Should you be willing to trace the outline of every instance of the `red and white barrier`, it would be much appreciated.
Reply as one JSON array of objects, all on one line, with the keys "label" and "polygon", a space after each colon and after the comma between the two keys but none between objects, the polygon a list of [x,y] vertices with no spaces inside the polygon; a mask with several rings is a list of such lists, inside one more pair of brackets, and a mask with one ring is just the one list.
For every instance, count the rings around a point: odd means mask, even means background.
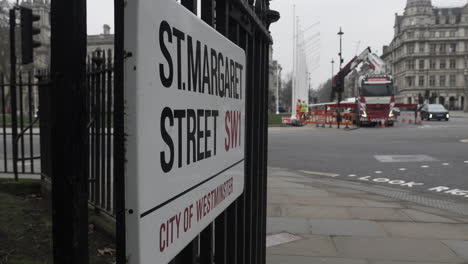
[{"label": "red and white barrier", "polygon": [[399,117],[398,120],[400,123],[405,124],[405,123],[410,124],[415,124],[422,125],[422,122],[420,113],[415,114],[415,112],[402,112]]}]

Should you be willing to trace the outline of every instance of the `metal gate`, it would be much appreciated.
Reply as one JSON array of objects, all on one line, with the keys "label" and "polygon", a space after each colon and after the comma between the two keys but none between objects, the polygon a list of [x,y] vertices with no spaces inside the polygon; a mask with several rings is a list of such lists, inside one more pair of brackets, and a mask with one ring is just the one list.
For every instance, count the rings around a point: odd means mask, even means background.
[{"label": "metal gate", "polygon": [[[202,263],[239,263],[258,264],[265,263],[266,210],[267,170],[267,112],[268,88],[269,46],[272,42],[268,29],[269,25],[279,19],[279,13],[269,9],[269,0],[210,0],[198,2],[194,0],[180,0],[181,4],[195,14],[199,15],[202,20],[245,50],[247,61],[247,77],[245,159],[245,189],[244,194],[191,242],[171,263],[175,264]],[[123,81],[122,76],[123,70],[122,63],[125,56],[123,49],[123,15],[124,1],[117,0],[115,5],[116,19],[116,30],[115,109],[115,170],[116,193],[124,193],[123,180],[124,162],[123,105]],[[124,225],[125,216],[123,195],[117,195],[117,241],[118,263],[125,263],[125,229]]]},{"label": "metal gate", "polygon": [[9,80],[4,74],[0,73],[0,134],[1,138],[0,153],[1,158],[0,167],[0,173],[11,175],[17,180],[20,174],[26,174],[33,175],[41,173],[40,154],[40,137],[38,105],[39,101],[39,86],[34,73],[30,72],[22,73],[20,72],[16,81]]}]

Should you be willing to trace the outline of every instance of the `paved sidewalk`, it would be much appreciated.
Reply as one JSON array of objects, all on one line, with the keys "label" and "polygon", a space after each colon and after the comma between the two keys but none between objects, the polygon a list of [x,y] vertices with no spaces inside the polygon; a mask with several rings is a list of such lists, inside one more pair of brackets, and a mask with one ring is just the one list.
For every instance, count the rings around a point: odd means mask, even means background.
[{"label": "paved sidewalk", "polygon": [[468,112],[458,111],[450,111],[450,115],[453,117],[458,118],[468,118]]},{"label": "paved sidewalk", "polygon": [[[405,264],[468,263],[468,216],[459,215],[451,212],[425,206],[415,203],[394,199],[368,192],[338,185],[333,181],[324,180],[317,181],[311,176],[307,176],[286,170],[270,168],[268,187],[268,215],[267,260],[267,264],[310,264],[315,263],[338,264]],[[296,241],[277,245],[284,238]]]}]

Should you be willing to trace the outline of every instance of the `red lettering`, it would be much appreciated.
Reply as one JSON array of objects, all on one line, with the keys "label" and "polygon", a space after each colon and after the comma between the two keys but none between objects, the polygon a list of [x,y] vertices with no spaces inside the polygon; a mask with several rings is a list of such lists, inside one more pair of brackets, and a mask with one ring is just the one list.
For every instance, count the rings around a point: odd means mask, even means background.
[{"label": "red lettering", "polygon": [[166,232],[166,227],[164,223],[162,225],[161,223],[160,230],[159,240],[160,246],[160,252],[164,252],[165,248],[166,248],[166,244],[163,237],[163,233]]},{"label": "red lettering", "polygon": [[225,138],[225,148],[226,152],[230,150],[230,149],[231,142],[230,144],[231,137],[230,139],[231,134],[229,128],[229,124],[231,121],[231,115],[230,111],[227,111],[225,117],[225,124],[226,134],[227,136]]},{"label": "red lettering", "polygon": [[201,198],[201,199],[197,201],[197,221],[200,221],[202,217],[203,208],[202,210],[203,202],[203,198]]}]

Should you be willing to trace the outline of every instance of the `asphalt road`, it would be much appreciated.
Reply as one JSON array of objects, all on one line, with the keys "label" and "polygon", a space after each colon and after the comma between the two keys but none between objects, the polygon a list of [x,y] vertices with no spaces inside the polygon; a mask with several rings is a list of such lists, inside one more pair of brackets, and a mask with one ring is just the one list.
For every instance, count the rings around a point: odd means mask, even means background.
[{"label": "asphalt road", "polygon": [[[468,201],[468,143],[461,142],[468,138],[468,115],[453,117],[449,122],[441,121],[426,121],[420,126],[398,124],[394,127],[382,128],[364,128],[348,131],[331,128],[321,128],[311,127],[295,128],[269,128],[269,166],[290,169],[303,172],[312,177],[327,177],[370,184],[375,184],[419,192],[431,193],[442,197]],[[442,186],[447,188],[433,189]],[[466,193],[460,190],[467,190]]]}]

